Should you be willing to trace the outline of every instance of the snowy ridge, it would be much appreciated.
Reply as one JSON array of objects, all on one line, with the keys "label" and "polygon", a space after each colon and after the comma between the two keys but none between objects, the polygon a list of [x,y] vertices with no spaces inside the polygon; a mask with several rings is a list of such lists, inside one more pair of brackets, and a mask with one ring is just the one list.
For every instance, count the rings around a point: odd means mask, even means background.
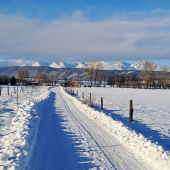
[{"label": "snowy ridge", "polygon": [[[52,61],[54,62],[44,61],[34,61],[26,60],[28,61],[22,60],[6,60],[8,61],[2,60],[0,63],[0,67],[5,67],[22,66],[36,66],[34,67],[42,66],[46,66],[54,68],[82,68],[86,67],[88,62],[58,62]],[[97,62],[101,62],[103,67],[103,70],[141,70],[146,61],[142,61],[136,62],[130,63],[132,64],[123,61],[119,61],[114,63],[113,62],[101,61],[95,61]],[[156,71],[159,71],[160,69],[161,64],[159,64],[159,65]]]},{"label": "snowy ridge", "polygon": [[65,68],[64,64],[62,63],[56,64],[54,61],[53,63],[49,65],[49,67],[56,68]]},{"label": "snowy ridge", "polygon": [[145,63],[145,61],[141,61],[139,62],[135,62],[130,65],[130,67],[135,69],[138,70],[142,70]]},{"label": "snowy ridge", "polygon": [[83,105],[82,102],[76,99],[68,94],[63,90],[63,94],[64,94],[73,101],[75,105],[79,107],[80,110],[84,111],[84,113],[88,116],[100,126],[101,126],[109,133],[118,139],[121,144],[127,147],[128,151],[129,150],[140,159],[141,159],[141,162],[148,165],[149,169],[160,170],[169,170],[170,168],[170,153],[167,151],[163,150],[162,146],[158,145],[157,143],[153,143],[149,140],[145,138],[142,134],[138,134],[134,131],[125,126],[124,126],[122,122],[113,120],[111,117],[106,115],[105,113],[97,111],[90,107],[86,105]]},{"label": "snowy ridge", "polygon": [[77,62],[77,66],[74,68],[85,68],[86,66],[86,65],[80,62]]},{"label": "snowy ridge", "polygon": [[[105,61],[99,61],[103,64],[102,65],[103,70],[140,70],[142,69],[144,64],[145,64],[145,61],[135,62],[131,64],[121,61],[117,62],[113,64],[109,63]],[[72,63],[62,62],[58,63],[54,62],[50,63],[48,62],[44,62],[40,61],[39,63],[38,61],[35,63],[31,65],[34,66],[48,66],[54,68],[82,68],[86,67],[87,63],[88,62],[82,62]],[[24,66],[24,64],[21,65]]]},{"label": "snowy ridge", "polygon": [[37,63],[32,64],[32,66],[40,66],[39,62],[35,62]]}]

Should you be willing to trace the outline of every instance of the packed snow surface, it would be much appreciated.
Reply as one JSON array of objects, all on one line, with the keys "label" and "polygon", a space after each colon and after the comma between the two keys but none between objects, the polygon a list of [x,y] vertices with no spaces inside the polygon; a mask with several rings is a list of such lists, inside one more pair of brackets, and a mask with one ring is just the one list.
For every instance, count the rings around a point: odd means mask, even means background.
[{"label": "packed snow surface", "polygon": [[[2,111],[0,117],[1,124],[0,129],[0,169],[7,170],[22,169],[20,170],[63,169],[105,169],[128,170],[170,170],[169,140],[168,109],[167,101],[169,91],[128,89],[106,88],[74,88],[75,92],[78,90],[79,97],[71,96],[68,90],[58,87],[42,87],[33,89],[30,87],[19,93],[19,97],[18,104],[16,104],[16,94],[13,87],[10,88],[10,96],[7,95],[7,85],[2,92],[0,99]],[[128,111],[129,99],[133,99],[134,103],[134,122],[130,123],[128,120]],[[95,102],[96,108],[92,108],[85,104],[90,92],[92,93],[92,102]],[[104,110],[100,112],[100,97],[104,97]],[[81,95],[83,91],[85,94],[85,99],[83,100]],[[159,120],[160,124],[154,123]],[[166,125],[162,126],[164,121]],[[161,118],[160,114],[164,115]]]},{"label": "packed snow surface", "polygon": [[[92,95],[95,99],[96,104],[100,106],[100,101],[102,96],[103,97],[104,103],[104,112],[114,118],[124,121],[128,120],[129,112],[129,100],[133,100],[134,116],[134,123],[138,125],[138,124],[142,124],[147,126],[144,128],[143,126],[143,131],[148,129],[146,129],[147,128],[151,128],[152,136],[156,133],[158,132],[161,138],[164,139],[169,139],[170,137],[170,119],[169,102],[170,90],[150,89],[141,89],[119,88],[115,88],[111,87],[101,88],[94,87],[92,88],[74,88],[75,92],[78,90],[79,94],[79,97],[82,97],[82,92],[84,92],[85,98],[88,98],[90,93],[92,94]],[[168,143],[164,143],[164,146],[168,147],[170,149],[169,147],[170,141],[165,141]]]},{"label": "packed snow surface", "polygon": [[[2,86],[2,93],[0,97],[0,105],[1,109],[0,116],[0,154],[0,170],[12,169],[24,169],[23,167],[28,153],[33,143],[33,139],[35,135],[39,120],[39,115],[41,114],[40,110],[43,106],[40,101],[48,97],[49,92],[46,87],[41,88],[35,87],[34,88],[30,87],[24,87],[18,86],[18,105],[17,102],[17,87],[6,86]],[[9,87],[9,96],[8,93],[8,87]],[[37,110],[37,106],[40,108]],[[40,103],[37,105],[35,104]]]}]

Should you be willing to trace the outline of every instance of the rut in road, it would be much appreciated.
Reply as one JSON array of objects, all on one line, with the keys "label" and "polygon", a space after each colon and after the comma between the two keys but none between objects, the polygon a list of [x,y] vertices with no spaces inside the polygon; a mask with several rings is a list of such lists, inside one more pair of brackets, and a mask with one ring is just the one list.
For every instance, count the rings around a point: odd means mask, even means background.
[{"label": "rut in road", "polygon": [[[91,141],[92,145],[91,148],[98,148],[100,156],[104,159],[104,165],[107,169],[128,170],[144,170],[148,169],[142,162],[142,161],[138,159],[119,143],[114,137],[109,134],[100,126],[92,120],[83,112],[78,107],[74,104],[73,99],[71,96],[65,95],[65,92],[62,91],[60,87],[55,91],[60,94],[60,104],[59,104],[62,109],[69,115],[72,120],[77,126],[78,129],[79,127],[79,131],[85,135],[82,135],[87,137],[86,141],[90,141]],[[90,146],[90,142],[89,143]]]},{"label": "rut in road", "polygon": [[[71,139],[69,139],[67,134],[65,133],[64,132],[62,127],[61,126],[62,121],[58,115],[56,113],[56,109],[54,105],[55,98],[56,94],[53,92],[51,92],[49,97],[45,105],[39,125],[38,131],[35,143],[32,154],[31,154],[29,163],[28,164],[25,169],[28,170],[57,170],[55,169],[64,170],[69,170],[82,169],[88,165],[85,165],[78,163],[80,162],[84,162],[88,161],[87,159],[78,157],[76,153],[76,149],[75,149]],[[90,164],[87,168],[91,168]]]},{"label": "rut in road", "polygon": [[[144,165],[141,160],[138,159],[119,143],[114,137],[107,133],[104,129],[91,119],[82,111],[78,107],[82,106],[76,106],[73,101],[73,98],[65,93],[60,87],[51,89],[50,97],[46,103],[44,111],[43,111],[39,126],[36,140],[31,157],[26,169],[31,170],[54,170],[59,169],[63,170],[72,169],[77,170],[95,168],[100,169],[133,170],[144,170],[148,169]],[[77,136],[73,134],[69,136],[66,132],[67,130],[69,133],[69,129],[76,132],[80,136],[81,140],[77,138]],[[87,153],[87,157],[82,157],[81,152]],[[81,147],[75,147],[77,143],[82,143]],[[64,131],[63,126],[66,126]]]}]

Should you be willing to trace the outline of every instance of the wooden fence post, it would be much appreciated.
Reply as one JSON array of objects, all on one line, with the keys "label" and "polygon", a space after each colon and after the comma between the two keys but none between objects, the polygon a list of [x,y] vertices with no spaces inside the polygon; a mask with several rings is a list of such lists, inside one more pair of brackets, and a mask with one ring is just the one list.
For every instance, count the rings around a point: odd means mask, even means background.
[{"label": "wooden fence post", "polygon": [[17,105],[18,103],[18,84],[17,86]]},{"label": "wooden fence post", "polygon": [[9,86],[7,90],[8,90],[8,97],[9,95]]},{"label": "wooden fence post", "polygon": [[101,110],[103,110],[103,97],[101,97]]},{"label": "wooden fence post", "polygon": [[15,86],[14,88],[14,92],[16,95]]},{"label": "wooden fence post", "polygon": [[84,92],[82,92],[82,97],[84,100]]},{"label": "wooden fence post", "polygon": [[0,95],[1,97],[2,86],[0,86]]},{"label": "wooden fence post", "polygon": [[130,100],[130,104],[129,113],[129,121],[132,122],[133,120],[133,102],[134,101]]},{"label": "wooden fence post", "polygon": [[90,95],[90,99],[89,104],[91,107],[91,92]]}]

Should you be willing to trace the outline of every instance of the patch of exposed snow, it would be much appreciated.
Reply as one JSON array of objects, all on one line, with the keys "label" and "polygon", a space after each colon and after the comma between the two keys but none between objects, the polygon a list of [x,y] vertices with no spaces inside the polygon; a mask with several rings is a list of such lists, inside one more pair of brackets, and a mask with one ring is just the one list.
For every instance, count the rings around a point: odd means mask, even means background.
[{"label": "patch of exposed snow", "polygon": [[80,62],[77,62],[77,66],[74,68],[85,68],[86,66]]},{"label": "patch of exposed snow", "polygon": [[142,70],[144,65],[146,62],[145,61],[141,61],[139,62],[135,62],[130,65],[131,69],[140,70]]},{"label": "patch of exposed snow", "polygon": [[36,63],[32,64],[32,66],[40,66],[39,62],[37,61]]},{"label": "patch of exposed snow", "polygon": [[54,61],[53,63],[49,65],[49,67],[56,68],[65,68],[64,64],[65,63],[61,62],[58,64],[57,65]]}]

